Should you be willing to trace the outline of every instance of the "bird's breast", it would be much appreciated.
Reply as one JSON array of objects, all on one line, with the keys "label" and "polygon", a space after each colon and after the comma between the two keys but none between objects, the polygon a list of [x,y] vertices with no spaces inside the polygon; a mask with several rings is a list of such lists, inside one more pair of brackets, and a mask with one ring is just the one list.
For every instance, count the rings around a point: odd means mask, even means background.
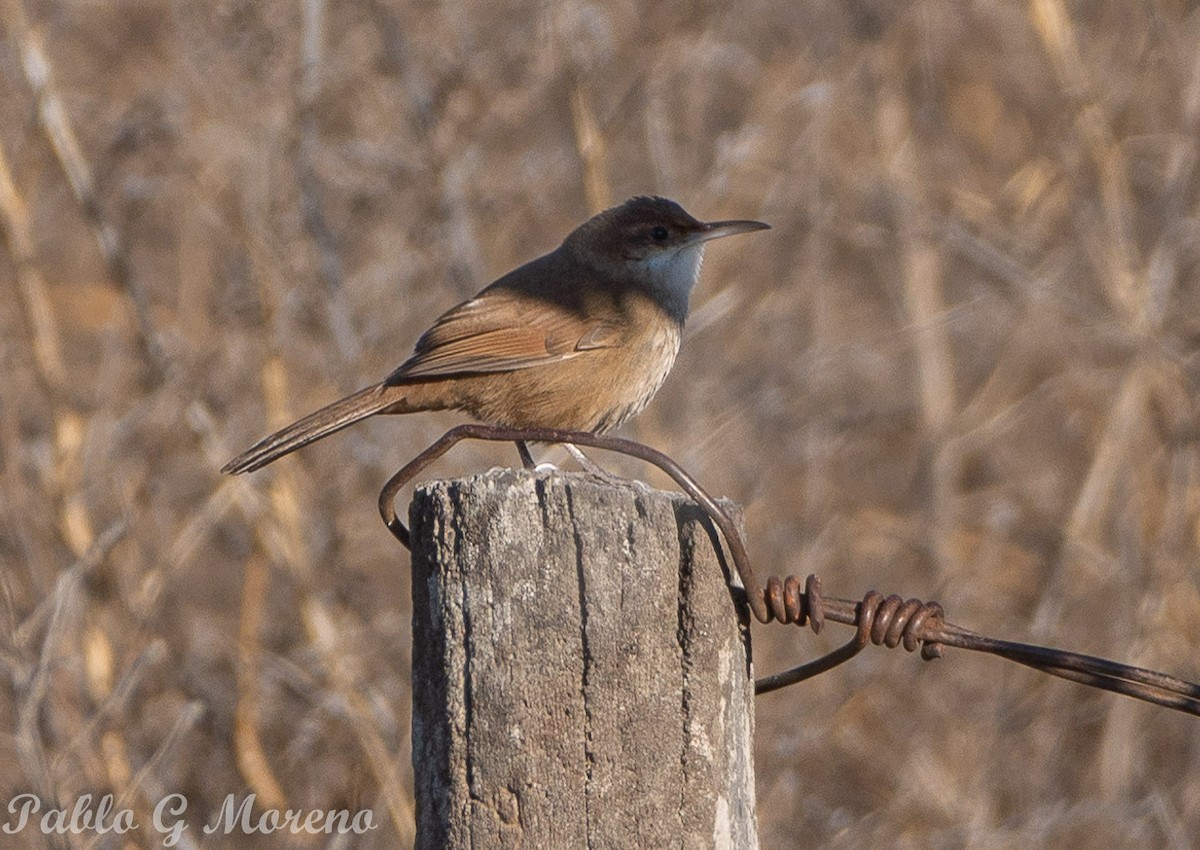
[{"label": "bird's breast", "polygon": [[660,315],[639,324],[638,329],[618,352],[614,351],[609,360],[607,391],[596,395],[596,417],[591,429],[601,433],[613,430],[641,411],[660,389],[673,366],[680,346],[681,332],[676,322]]}]

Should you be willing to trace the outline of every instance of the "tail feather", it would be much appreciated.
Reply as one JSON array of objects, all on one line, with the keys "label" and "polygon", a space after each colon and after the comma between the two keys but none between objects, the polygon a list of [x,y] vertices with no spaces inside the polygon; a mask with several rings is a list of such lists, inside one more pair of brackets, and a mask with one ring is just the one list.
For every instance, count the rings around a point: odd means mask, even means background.
[{"label": "tail feather", "polygon": [[221,471],[230,475],[253,471],[299,448],[396,404],[397,399],[381,384],[366,388],[332,403],[264,438],[226,464]]}]

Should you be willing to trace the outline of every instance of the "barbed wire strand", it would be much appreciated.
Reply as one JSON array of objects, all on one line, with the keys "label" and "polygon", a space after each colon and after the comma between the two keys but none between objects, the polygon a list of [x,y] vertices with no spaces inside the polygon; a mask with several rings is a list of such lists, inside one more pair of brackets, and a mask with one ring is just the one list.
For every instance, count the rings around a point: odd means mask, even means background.
[{"label": "barbed wire strand", "polygon": [[[853,658],[868,645],[918,650],[926,661],[940,657],[945,646],[992,654],[1068,680],[1200,716],[1200,685],[1162,673],[1079,653],[987,637],[945,621],[941,604],[870,591],[859,601],[823,596],[819,579],[810,574],[802,587],[797,576],[770,577],[764,586],[757,581],[743,540],[734,522],[719,505],[674,459],[644,444],[621,438],[553,429],[518,429],[467,423],[451,429],[392,476],[379,493],[379,512],[389,530],[405,547],[411,549],[410,532],[395,512],[396,495],[418,474],[463,440],[514,442],[521,451],[526,442],[574,444],[632,456],[662,470],[704,510],[725,539],[744,592],[744,600],[759,623],[775,622],[808,625],[818,633],[826,620],[856,626],[856,636],[838,649],[793,669],[759,679],[755,684],[756,694],[764,694],[818,675]],[[523,464],[530,464],[527,450],[521,452]]]}]

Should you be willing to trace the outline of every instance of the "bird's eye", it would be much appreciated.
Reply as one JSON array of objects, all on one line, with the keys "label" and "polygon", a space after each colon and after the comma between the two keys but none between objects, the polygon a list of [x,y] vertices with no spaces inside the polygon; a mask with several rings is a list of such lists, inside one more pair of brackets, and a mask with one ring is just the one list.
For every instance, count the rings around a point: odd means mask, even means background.
[{"label": "bird's eye", "polygon": [[661,242],[666,240],[669,234],[667,228],[663,226],[655,226],[650,232],[651,237],[656,241]]}]

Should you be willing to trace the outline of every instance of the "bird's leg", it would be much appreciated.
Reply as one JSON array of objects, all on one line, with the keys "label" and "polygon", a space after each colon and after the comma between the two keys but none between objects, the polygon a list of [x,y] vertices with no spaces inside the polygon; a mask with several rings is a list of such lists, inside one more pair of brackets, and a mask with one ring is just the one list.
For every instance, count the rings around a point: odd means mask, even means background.
[{"label": "bird's leg", "polygon": [[594,462],[576,446],[570,443],[563,443],[564,447],[568,452],[583,468],[586,472],[610,483],[623,483],[626,479],[608,471]]},{"label": "bird's leg", "polygon": [[514,441],[521,459],[524,469],[530,471],[537,473],[558,471],[557,467],[551,463],[545,462],[539,464],[535,462],[524,439]]}]

